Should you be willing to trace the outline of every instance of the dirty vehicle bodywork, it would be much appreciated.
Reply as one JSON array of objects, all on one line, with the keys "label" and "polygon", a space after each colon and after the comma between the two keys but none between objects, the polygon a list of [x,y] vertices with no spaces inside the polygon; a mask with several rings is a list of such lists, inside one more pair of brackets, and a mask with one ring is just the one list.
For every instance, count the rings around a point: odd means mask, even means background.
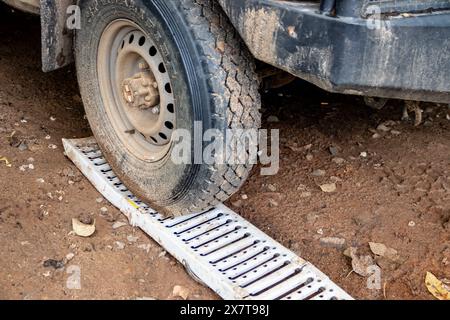
[{"label": "dirty vehicle bodywork", "polygon": [[[172,215],[179,215],[207,210],[226,200],[240,188],[251,172],[254,163],[198,162],[196,150],[189,155],[186,163],[177,164],[168,160],[177,143],[175,131],[180,128],[189,133],[190,146],[200,145],[203,152],[209,145],[195,134],[196,124],[201,122],[202,134],[211,129],[221,134],[222,140],[232,128],[259,129],[261,121],[259,89],[263,78],[274,87],[298,77],[329,91],[363,96],[374,105],[383,105],[385,97],[406,100],[407,110],[416,112],[416,126],[421,120],[421,110],[417,101],[450,102],[450,0],[331,0],[309,1],[247,0],[136,0],[132,1],[62,0],[4,0],[8,4],[25,11],[40,14],[42,29],[42,63],[44,71],[52,71],[76,61],[77,76],[87,116],[100,147],[117,175],[131,191],[162,212]],[[213,154],[213,158],[220,160],[222,155]]]},{"label": "dirty vehicle bodywork", "polygon": [[[329,1],[301,1],[253,0],[238,1],[234,0],[218,0],[255,58],[315,84],[328,91],[359,95],[447,103],[450,99],[450,28],[450,0],[357,1],[353,0]],[[7,3],[30,12],[38,13],[40,3],[43,29],[43,69],[49,71],[64,66],[73,61],[71,48],[73,35],[65,27],[68,6],[77,3],[73,0],[52,1],[42,0],[3,0]]]},{"label": "dirty vehicle bodywork", "polygon": [[[248,1],[220,0],[226,12],[256,58],[275,66],[317,85],[329,91],[370,96],[439,102],[450,102],[450,11],[450,1],[360,1],[348,0],[336,1],[336,5],[328,12],[321,12],[318,2],[300,1]],[[373,17],[374,10],[378,10],[379,17]]]}]

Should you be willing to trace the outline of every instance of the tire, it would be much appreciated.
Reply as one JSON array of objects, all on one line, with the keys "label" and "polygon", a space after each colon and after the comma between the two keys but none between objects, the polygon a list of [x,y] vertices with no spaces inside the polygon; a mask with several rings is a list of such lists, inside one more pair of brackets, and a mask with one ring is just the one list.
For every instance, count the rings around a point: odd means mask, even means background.
[{"label": "tire", "polygon": [[[177,216],[207,210],[230,197],[243,185],[253,167],[249,162],[237,165],[221,164],[195,164],[192,154],[190,164],[175,164],[169,157],[175,143],[168,144],[166,154],[153,161],[138,156],[139,149],[135,153],[111,114],[111,104],[104,93],[106,87],[116,91],[112,78],[104,77],[103,68],[110,68],[111,63],[103,62],[103,52],[111,47],[102,44],[115,25],[122,21],[131,22],[156,49],[167,73],[176,110],[173,121],[178,129],[184,129],[191,133],[191,145],[194,145],[194,123],[200,120],[204,130],[215,129],[225,135],[227,128],[256,129],[260,127],[260,109],[259,81],[255,69],[253,58],[216,1],[200,0],[186,0],[172,1],[158,0],[112,1],[81,0],[82,28],[76,33],[75,50],[77,73],[81,93],[90,125],[102,151],[116,174],[131,191],[154,208],[167,215]],[[157,112],[169,114],[161,100]],[[142,143],[133,131],[133,139]],[[160,92],[160,99],[169,99]],[[152,79],[157,79],[156,75],[152,72]],[[115,97],[114,92],[107,97]],[[202,148],[207,146],[203,141]]]}]

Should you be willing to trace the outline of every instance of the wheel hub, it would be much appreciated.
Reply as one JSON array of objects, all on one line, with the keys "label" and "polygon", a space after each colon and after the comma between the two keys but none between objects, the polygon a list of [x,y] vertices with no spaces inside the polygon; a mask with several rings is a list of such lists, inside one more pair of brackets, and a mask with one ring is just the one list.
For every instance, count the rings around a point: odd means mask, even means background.
[{"label": "wheel hub", "polygon": [[168,153],[172,144],[172,136],[176,126],[176,116],[175,99],[170,76],[161,53],[151,36],[147,35],[137,25],[130,21],[121,19],[113,22],[104,30],[99,44],[98,67],[100,89],[107,114],[115,131],[129,151],[137,157],[149,162],[156,162],[164,158]]},{"label": "wheel hub", "polygon": [[142,61],[139,66],[141,72],[137,73],[133,76],[124,80],[122,86],[124,99],[130,107],[138,108],[144,110],[152,108],[154,113],[159,113],[156,107],[160,102],[160,96],[157,83],[155,78],[151,72],[148,65]]}]

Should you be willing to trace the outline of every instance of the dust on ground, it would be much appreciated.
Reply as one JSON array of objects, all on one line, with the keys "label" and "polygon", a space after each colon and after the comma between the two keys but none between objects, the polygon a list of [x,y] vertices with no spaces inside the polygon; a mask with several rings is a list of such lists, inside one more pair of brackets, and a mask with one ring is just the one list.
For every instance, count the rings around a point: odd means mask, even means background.
[{"label": "dust on ground", "polygon": [[[272,237],[314,264],[353,296],[362,299],[431,299],[424,283],[425,273],[430,271],[440,278],[450,278],[450,132],[449,109],[447,105],[424,104],[424,123],[416,128],[409,122],[401,122],[401,103],[394,101],[379,113],[367,108],[359,98],[327,94],[306,84],[298,82],[284,89],[263,95],[265,127],[280,129],[281,141],[280,174],[273,176],[260,176],[257,169],[242,190],[229,201],[228,205]],[[16,13],[1,7],[0,43],[0,158],[6,157],[12,167],[0,160],[0,299],[133,299],[140,298],[171,299],[174,286],[179,285],[189,290],[189,299],[218,299],[213,292],[192,280],[180,265],[142,232],[127,226],[114,229],[113,224],[126,220],[118,211],[107,203],[63,154],[61,139],[85,137],[91,135],[79,94],[73,67],[47,74],[40,71],[40,39],[38,18]],[[348,247],[358,248],[358,255],[370,255],[381,268],[382,289],[367,289],[367,278],[352,272],[351,260],[343,254]],[[85,240],[72,234],[71,219],[83,213],[93,214],[97,223],[97,233]],[[398,252],[396,261],[376,256],[370,252],[368,242],[382,243]],[[81,290],[70,290],[66,284],[80,271]],[[326,184],[337,190],[328,194],[319,187]]]}]

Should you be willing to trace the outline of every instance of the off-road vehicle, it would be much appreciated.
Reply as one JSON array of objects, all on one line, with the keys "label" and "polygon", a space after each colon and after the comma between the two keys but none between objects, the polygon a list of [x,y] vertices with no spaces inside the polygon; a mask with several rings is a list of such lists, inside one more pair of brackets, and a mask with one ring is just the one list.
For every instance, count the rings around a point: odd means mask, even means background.
[{"label": "off-road vehicle", "polygon": [[75,61],[81,94],[92,130],[103,152],[118,176],[138,196],[169,213],[176,215],[205,210],[227,199],[242,186],[252,167],[251,163],[232,164],[198,163],[175,164],[169,156],[174,146],[174,132],[181,128],[191,133],[191,141],[207,145],[194,131],[199,122],[202,132],[212,128],[224,134],[228,128],[255,129],[260,126],[260,90],[263,81],[270,86],[278,86],[298,77],[331,92],[365,96],[369,104],[380,106],[387,97],[411,101],[450,102],[450,0],[329,0],[313,1],[241,0],[2,0],[11,6],[40,15],[42,23],[42,62],[44,71],[56,70]]}]

